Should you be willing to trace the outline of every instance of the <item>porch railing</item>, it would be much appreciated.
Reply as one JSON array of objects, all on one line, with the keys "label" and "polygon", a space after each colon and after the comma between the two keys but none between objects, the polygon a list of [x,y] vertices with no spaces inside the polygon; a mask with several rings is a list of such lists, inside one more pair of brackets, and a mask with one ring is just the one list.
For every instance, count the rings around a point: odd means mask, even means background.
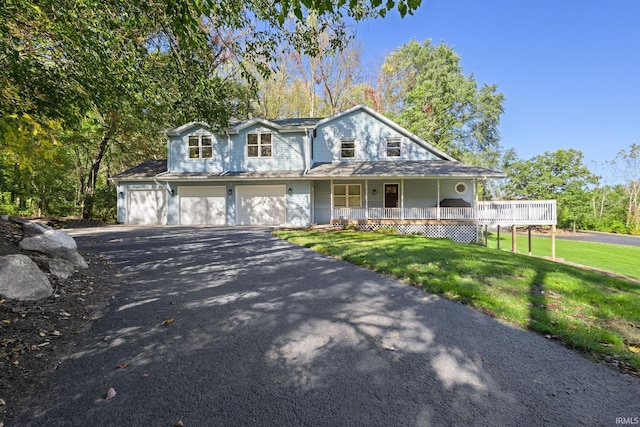
[{"label": "porch railing", "polygon": [[478,202],[477,207],[447,207],[407,208],[334,208],[332,214],[332,219],[337,220],[475,220],[478,225],[556,225],[556,200],[540,200],[538,201],[498,201]]}]

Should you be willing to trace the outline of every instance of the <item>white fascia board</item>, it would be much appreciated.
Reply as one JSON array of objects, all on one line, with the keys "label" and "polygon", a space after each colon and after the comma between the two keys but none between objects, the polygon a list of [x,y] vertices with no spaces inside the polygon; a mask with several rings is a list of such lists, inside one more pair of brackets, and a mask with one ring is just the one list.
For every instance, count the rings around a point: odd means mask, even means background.
[{"label": "white fascia board", "polygon": [[183,132],[193,127],[198,126],[203,126],[210,129],[211,127],[208,123],[204,122],[190,122],[183,125],[174,128],[168,129],[165,131],[165,135],[170,136],[177,136]]}]

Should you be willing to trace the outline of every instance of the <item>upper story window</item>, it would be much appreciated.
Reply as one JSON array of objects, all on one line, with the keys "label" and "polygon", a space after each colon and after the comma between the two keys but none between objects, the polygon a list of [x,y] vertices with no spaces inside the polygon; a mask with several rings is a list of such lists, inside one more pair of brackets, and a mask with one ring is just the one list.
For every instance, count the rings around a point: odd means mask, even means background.
[{"label": "upper story window", "polygon": [[247,157],[272,157],[272,134],[268,133],[248,133],[247,136]]},{"label": "upper story window", "polygon": [[386,139],[386,157],[401,157],[401,137],[390,137]]},{"label": "upper story window", "polygon": [[189,159],[198,159],[211,158],[213,157],[212,136],[208,135],[191,135],[188,140],[189,152]]},{"label": "upper story window", "polygon": [[355,139],[342,139],[341,142],[341,158],[354,158],[355,156]]}]

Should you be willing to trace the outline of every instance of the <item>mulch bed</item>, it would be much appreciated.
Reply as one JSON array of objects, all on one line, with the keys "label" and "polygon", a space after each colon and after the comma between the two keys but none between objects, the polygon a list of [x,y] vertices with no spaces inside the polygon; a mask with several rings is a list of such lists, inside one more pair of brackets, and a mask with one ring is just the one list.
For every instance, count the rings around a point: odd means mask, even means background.
[{"label": "mulch bed", "polygon": [[[91,327],[92,323],[100,317],[119,288],[113,266],[106,259],[99,255],[82,254],[89,265],[88,269],[76,271],[70,278],[62,280],[46,274],[55,291],[49,298],[35,302],[23,302],[0,298],[0,427],[4,425],[12,425],[11,420],[19,409],[24,406],[42,383],[44,378],[52,373],[72,350],[80,335]],[[0,220],[0,256],[8,254],[24,254],[30,256],[39,265],[47,256],[31,252],[21,251],[17,245],[23,237],[22,227],[12,222]]]}]

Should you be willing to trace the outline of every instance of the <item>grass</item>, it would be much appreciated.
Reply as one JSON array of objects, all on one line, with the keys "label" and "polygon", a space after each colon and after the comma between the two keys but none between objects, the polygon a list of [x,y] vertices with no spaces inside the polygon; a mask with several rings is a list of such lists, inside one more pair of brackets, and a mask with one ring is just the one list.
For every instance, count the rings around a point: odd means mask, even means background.
[{"label": "grass", "polygon": [[[568,261],[616,273],[630,277],[640,279],[640,247],[627,246],[556,239],[556,256]],[[532,236],[532,254],[539,257],[551,255],[551,238]],[[524,235],[517,235],[516,248],[520,253],[528,253],[528,237]],[[500,234],[500,247],[504,250],[511,250],[511,234]],[[497,233],[489,233],[488,240],[488,247],[497,249]]]},{"label": "grass", "polygon": [[287,240],[397,278],[407,283],[477,308],[512,324],[556,337],[569,345],[598,358],[613,359],[637,372],[640,368],[640,285],[634,283],[542,259],[474,245],[459,244],[448,240],[427,239],[420,236],[347,231],[319,232],[283,231],[275,234]]}]

